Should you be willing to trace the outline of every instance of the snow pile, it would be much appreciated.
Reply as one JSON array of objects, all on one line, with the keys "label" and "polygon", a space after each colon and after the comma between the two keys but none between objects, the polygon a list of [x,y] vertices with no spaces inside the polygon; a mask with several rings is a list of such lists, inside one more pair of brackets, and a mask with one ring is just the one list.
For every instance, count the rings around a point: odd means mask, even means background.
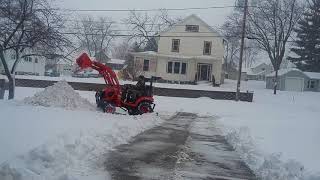
[{"label": "snow pile", "polygon": [[60,81],[51,86],[50,86],[46,88],[42,91],[41,92],[37,92],[33,97],[28,97],[24,99],[24,103],[33,105],[49,107],[59,107],[67,109],[72,109],[72,110],[76,109],[89,110],[95,110],[95,107],[87,100],[83,98],[65,81]]},{"label": "snow pile", "polygon": [[[159,117],[154,114],[149,114],[138,116],[115,115],[88,111],[70,111],[58,108],[49,108],[29,106],[23,106],[10,102],[8,103],[0,101],[1,116],[5,118],[0,118],[0,140],[1,144],[0,153],[0,180],[85,180],[93,179],[96,180],[108,180],[109,176],[105,171],[104,166],[106,154],[115,146],[126,143],[132,137],[140,133],[161,123],[162,121]],[[13,137],[12,133],[12,129],[16,130]]]}]

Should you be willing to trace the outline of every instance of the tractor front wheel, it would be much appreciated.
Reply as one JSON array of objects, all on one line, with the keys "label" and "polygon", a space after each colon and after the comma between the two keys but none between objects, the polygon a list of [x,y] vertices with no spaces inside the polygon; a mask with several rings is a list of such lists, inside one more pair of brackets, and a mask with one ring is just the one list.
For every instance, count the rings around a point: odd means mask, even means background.
[{"label": "tractor front wheel", "polygon": [[102,108],[103,112],[107,113],[114,114],[116,110],[116,107],[112,104],[108,103],[104,103],[101,108]]},{"label": "tractor front wheel", "polygon": [[96,103],[97,107],[100,107],[103,101],[102,100],[103,91],[97,91],[95,95]]},{"label": "tractor front wheel", "polygon": [[153,111],[152,104],[153,104],[152,102],[144,101],[140,103],[137,108],[138,114],[141,114],[139,115],[147,113],[152,113]]}]

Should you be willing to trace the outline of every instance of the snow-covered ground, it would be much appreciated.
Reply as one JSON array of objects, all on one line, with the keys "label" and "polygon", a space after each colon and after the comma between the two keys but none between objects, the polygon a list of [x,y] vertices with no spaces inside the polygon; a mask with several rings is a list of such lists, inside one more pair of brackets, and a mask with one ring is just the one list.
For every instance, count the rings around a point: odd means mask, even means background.
[{"label": "snow-covered ground", "polygon": [[[224,131],[229,141],[233,145],[243,158],[256,173],[266,179],[299,179],[310,179],[313,174],[313,180],[320,179],[320,168],[319,164],[320,156],[320,143],[316,143],[320,137],[320,102],[320,93],[308,92],[281,92],[277,95],[273,95],[271,90],[266,90],[264,82],[242,82],[243,88],[255,91],[253,103],[215,100],[207,98],[190,99],[186,98],[156,97],[156,109],[160,115],[168,115],[180,111],[192,112],[202,115],[211,115],[220,117],[218,124]],[[57,138],[61,133],[83,142],[79,145],[74,141],[75,146],[87,146],[93,138],[93,147],[107,144],[100,137],[106,134],[113,136],[121,135],[130,128],[130,135],[126,135],[123,141],[107,145],[106,149],[110,148],[117,143],[123,142],[133,135],[160,122],[155,115],[136,117],[109,115],[94,112],[70,111],[57,108],[33,107],[5,101],[0,103],[1,121],[9,124],[0,128],[0,141],[2,147],[3,142],[13,138],[3,150],[1,146],[0,164],[4,161],[13,162],[17,155],[25,155],[29,159],[33,157],[30,153],[34,149],[41,149],[43,144],[53,144],[48,141],[52,139],[64,147],[69,147],[58,142],[64,142],[63,138]],[[30,96],[43,89],[17,88],[17,99],[21,99]],[[69,174],[74,175],[77,169],[82,173],[84,160],[71,162],[78,165],[71,165],[66,163],[65,167],[69,166],[76,169],[69,170]],[[90,102],[94,102],[94,92],[79,92],[82,97],[87,98]],[[81,133],[89,138],[81,138],[80,132],[91,131],[99,134],[97,140],[89,133]],[[221,88],[235,89],[235,82],[229,81]],[[12,120],[2,118],[3,114],[12,114]],[[116,123],[126,131],[123,131],[119,128],[112,128]],[[195,88],[210,88],[205,84]],[[54,151],[48,149],[40,151],[45,153]],[[34,163],[39,159],[36,154]],[[174,85],[178,88],[183,85]],[[21,145],[15,145],[21,141]],[[29,133],[30,129],[35,132]],[[74,156],[69,159],[76,159]],[[90,155],[86,158],[90,159]],[[68,129],[71,129],[69,134]]]},{"label": "snow-covered ground", "polygon": [[[89,102],[79,96],[70,87],[66,87],[65,82],[61,82],[59,86],[45,89],[17,88],[17,99],[21,100],[26,96],[34,96],[21,101],[0,101],[0,167],[0,180],[75,180],[73,179],[81,180],[85,179],[104,180],[109,179],[109,175],[104,170],[104,161],[105,153],[112,149],[114,146],[125,143],[133,136],[162,122],[160,118],[154,114],[150,114],[136,117],[124,115],[115,115],[105,114],[92,109],[84,110],[83,107],[91,107]],[[69,90],[72,92],[67,92],[61,89]],[[68,96],[63,96],[63,93],[68,94]],[[57,95],[64,97],[59,99]],[[42,106],[32,106],[33,104]]]},{"label": "snow-covered ground", "polygon": [[[253,103],[215,100],[207,98],[192,99],[182,98],[157,97],[158,104],[157,108],[162,111],[184,111],[196,113],[204,115],[212,115],[220,117],[219,121],[230,141],[256,173],[279,174],[279,179],[283,179],[284,174],[291,173],[298,165],[290,160],[295,160],[303,165],[307,177],[310,173],[316,176],[315,179],[320,179],[320,168],[319,164],[320,156],[320,143],[317,142],[320,137],[320,93],[308,92],[283,92],[279,91],[278,95],[273,95],[271,90],[264,89],[265,83],[263,82],[247,81],[242,84],[250,88],[255,91]],[[274,169],[270,172],[265,172],[267,164],[273,163]],[[289,171],[282,170],[274,165],[281,166]],[[277,163],[275,159],[283,161]],[[233,83],[229,81],[231,87]],[[276,179],[275,177],[270,179]]]}]

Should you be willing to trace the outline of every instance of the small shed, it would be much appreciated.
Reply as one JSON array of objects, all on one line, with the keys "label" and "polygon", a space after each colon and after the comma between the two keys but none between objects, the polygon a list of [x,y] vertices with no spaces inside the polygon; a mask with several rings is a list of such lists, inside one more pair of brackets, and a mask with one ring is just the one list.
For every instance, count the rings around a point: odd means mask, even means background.
[{"label": "small shed", "polygon": [[[278,80],[277,78],[278,84],[278,90],[285,91],[295,91],[299,92],[306,91],[312,91],[319,92],[320,90],[319,84],[320,78],[320,73],[316,73],[304,72],[300,70],[294,68],[290,68],[288,69],[280,69],[278,72]],[[272,73],[266,76],[266,88],[269,89],[273,89],[274,85],[275,77],[275,72]]]}]

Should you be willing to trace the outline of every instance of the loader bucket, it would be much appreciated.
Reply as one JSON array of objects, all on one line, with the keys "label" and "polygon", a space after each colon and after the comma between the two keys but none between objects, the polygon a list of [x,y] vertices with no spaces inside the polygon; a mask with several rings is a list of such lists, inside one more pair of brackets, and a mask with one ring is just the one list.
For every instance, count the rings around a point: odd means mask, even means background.
[{"label": "loader bucket", "polygon": [[83,69],[91,67],[92,63],[92,62],[88,55],[86,54],[88,53],[83,53],[81,56],[76,59],[76,62],[81,69]]}]

